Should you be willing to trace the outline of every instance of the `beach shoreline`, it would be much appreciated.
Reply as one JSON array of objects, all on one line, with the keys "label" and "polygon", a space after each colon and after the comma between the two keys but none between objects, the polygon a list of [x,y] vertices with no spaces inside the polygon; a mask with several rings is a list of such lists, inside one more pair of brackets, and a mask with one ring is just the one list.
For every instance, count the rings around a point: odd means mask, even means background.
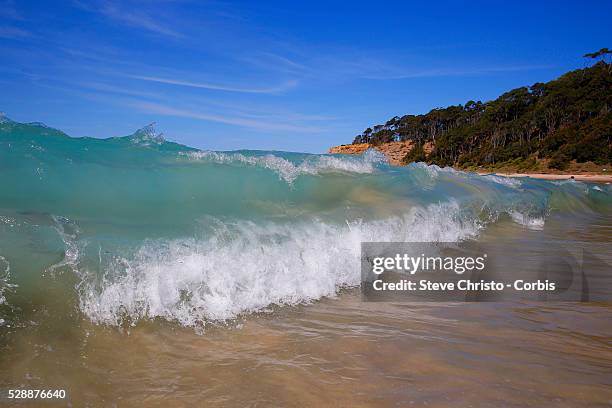
[{"label": "beach shoreline", "polygon": [[493,174],[497,176],[516,178],[530,178],[548,180],[572,180],[587,182],[608,183],[612,182],[612,175],[608,174],[593,173],[573,174],[547,173],[527,173],[493,172],[484,172],[480,171],[476,174],[483,175],[488,175]]},{"label": "beach shoreline", "polygon": [[[566,171],[562,172],[547,173],[534,171],[522,173],[508,169],[503,169],[499,171],[492,169],[488,171],[483,169],[469,169],[452,167],[459,171],[464,171],[473,172],[480,175],[489,175],[493,174],[499,176],[515,178],[529,178],[547,180],[573,180],[585,182],[606,183],[612,183],[612,174],[590,171],[578,168],[575,172]],[[410,142],[395,142],[386,144],[384,148],[376,147],[376,149],[382,152],[391,166],[405,166],[401,162],[400,158],[410,146]],[[372,147],[368,144],[359,144],[355,145],[343,145],[330,148],[328,154],[340,154],[355,155],[362,154],[368,149]]]},{"label": "beach shoreline", "polygon": [[[462,168],[453,166],[455,170],[471,172],[482,175],[488,175],[493,174],[499,176],[517,178],[528,178],[548,180],[569,180],[573,179],[577,181],[603,183],[612,183],[612,174],[607,173],[607,166],[603,166],[592,163],[578,163],[572,162],[567,169],[563,170],[553,169],[541,164],[535,168],[525,169],[518,168],[518,166],[507,165],[496,168],[487,168],[483,166]],[[328,149],[328,154],[334,154],[357,155],[362,154],[369,149],[375,149],[383,153],[389,164],[393,166],[405,166],[403,159],[408,152],[412,149],[413,145],[411,141],[385,143],[377,146],[366,143],[334,146]],[[428,155],[433,149],[433,145],[429,144],[424,148]]]}]

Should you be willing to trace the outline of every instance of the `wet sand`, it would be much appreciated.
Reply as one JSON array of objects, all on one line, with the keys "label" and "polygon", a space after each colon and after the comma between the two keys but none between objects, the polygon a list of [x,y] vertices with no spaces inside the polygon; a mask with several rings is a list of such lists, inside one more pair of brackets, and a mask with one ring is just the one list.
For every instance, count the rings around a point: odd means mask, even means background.
[{"label": "wet sand", "polygon": [[597,174],[593,173],[581,174],[559,174],[537,173],[503,173],[479,172],[478,174],[484,175],[489,174],[493,174],[506,177],[524,177],[549,180],[567,180],[574,179],[578,181],[593,182],[601,182],[608,183],[612,182],[612,175],[606,174]]},{"label": "wet sand", "polygon": [[4,354],[0,379],[3,385],[19,380],[24,387],[57,387],[66,389],[71,402],[45,402],[45,406],[104,406],[137,407],[187,406],[380,407],[384,406],[473,407],[501,406],[510,407],[606,407],[612,398],[612,350],[609,345],[612,338],[612,310],[609,305],[585,304],[421,304],[363,303],[357,291],[348,291],[333,299],[325,299],[315,304],[291,308],[280,308],[225,325],[207,327],[202,334],[166,323],[144,324],[126,331],[86,324],[52,340],[24,336],[15,341],[9,364]]}]

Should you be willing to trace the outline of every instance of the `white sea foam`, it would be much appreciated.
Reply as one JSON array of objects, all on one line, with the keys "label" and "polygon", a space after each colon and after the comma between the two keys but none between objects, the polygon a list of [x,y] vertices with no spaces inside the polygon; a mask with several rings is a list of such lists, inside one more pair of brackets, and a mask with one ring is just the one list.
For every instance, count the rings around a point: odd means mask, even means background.
[{"label": "white sea foam", "polygon": [[[428,165],[425,163],[413,163],[411,166],[425,170],[429,176],[435,179],[441,174],[451,175],[455,177],[463,176],[464,177],[472,177],[476,174],[457,170],[451,167],[440,167],[436,165]],[[492,174],[479,176],[486,180],[499,184],[514,188],[522,187],[522,181],[516,178],[500,176]]]},{"label": "white sea foam", "polygon": [[314,175],[326,173],[339,172],[364,174],[374,172],[377,164],[385,161],[384,156],[376,151],[370,150],[360,157],[339,157],[328,155],[308,156],[297,165],[282,157],[271,154],[260,156],[247,155],[240,153],[232,153],[209,151],[201,151],[185,152],[181,154],[192,159],[217,163],[228,164],[237,163],[266,168],[276,172],[280,178],[291,184],[301,175]]},{"label": "white sea foam", "polygon": [[[14,291],[17,286],[16,284],[11,284],[10,281],[11,274],[10,273],[10,264],[8,260],[4,257],[0,255],[0,306],[6,306],[7,304],[6,294],[10,291]],[[0,317],[0,327],[4,325],[6,322],[5,318]]]},{"label": "white sea foam", "polygon": [[530,229],[535,230],[542,230],[545,224],[545,221],[543,217],[539,217],[527,215],[517,211],[509,211],[508,213],[511,217],[513,221]]},{"label": "white sea foam", "polygon": [[159,145],[165,142],[163,134],[157,131],[155,127],[155,123],[151,123],[135,132],[134,134],[128,137],[132,143],[140,146],[147,147],[153,145]]},{"label": "white sea foam", "polygon": [[46,272],[53,273],[58,269],[66,266],[74,270],[77,266],[80,252],[79,246],[77,240],[79,232],[79,229],[76,223],[64,217],[52,215],[54,223],[53,227],[57,232],[65,246],[64,256],[61,261],[46,268]]},{"label": "white sea foam", "polygon": [[427,175],[433,179],[436,179],[440,174],[444,174],[461,175],[466,173],[456,170],[451,167],[440,167],[435,164],[429,165],[423,162],[417,162],[415,163],[410,163],[409,167],[420,169],[424,170],[427,174]]},{"label": "white sea foam", "polygon": [[6,298],[4,297],[4,293],[8,286],[8,280],[10,276],[10,265],[8,261],[2,256],[0,256],[0,267],[3,269],[0,273],[0,306],[6,302]]},{"label": "white sea foam", "polygon": [[80,288],[80,308],[93,322],[116,325],[121,324],[126,319],[132,322],[142,319],[163,318],[188,326],[198,326],[209,320],[227,320],[242,314],[260,310],[272,304],[291,305],[312,301],[325,296],[333,296],[339,288],[357,286],[360,281],[360,242],[368,241],[456,241],[475,236],[481,227],[474,217],[464,217],[457,202],[412,209],[406,216],[368,222],[354,221],[340,225],[317,221],[301,224],[268,224],[262,225],[246,222],[227,224],[213,236],[205,240],[188,239],[146,243],[131,259],[117,258],[108,266],[104,278],[96,280],[93,274],[83,270]]},{"label": "white sea foam", "polygon": [[517,179],[518,178],[509,177],[494,175],[486,175],[482,177],[493,182],[504,185],[509,187],[516,188],[520,187],[522,184],[521,180]]}]

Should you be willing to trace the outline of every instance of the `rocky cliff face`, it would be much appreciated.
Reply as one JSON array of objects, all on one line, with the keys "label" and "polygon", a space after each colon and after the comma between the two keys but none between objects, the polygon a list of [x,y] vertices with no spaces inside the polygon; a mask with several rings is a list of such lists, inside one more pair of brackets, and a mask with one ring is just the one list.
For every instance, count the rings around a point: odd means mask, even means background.
[{"label": "rocky cliff face", "polygon": [[336,146],[329,149],[329,154],[362,154],[372,146],[368,143],[363,143],[359,144],[352,144]]},{"label": "rocky cliff face", "polygon": [[[361,154],[371,147],[382,152],[388,160],[391,165],[403,165],[403,158],[411,151],[414,146],[413,141],[400,141],[396,142],[385,143],[374,146],[368,143],[344,145],[333,147],[329,149],[329,153],[334,154]],[[434,147],[431,143],[427,143],[423,148],[428,155]]]}]

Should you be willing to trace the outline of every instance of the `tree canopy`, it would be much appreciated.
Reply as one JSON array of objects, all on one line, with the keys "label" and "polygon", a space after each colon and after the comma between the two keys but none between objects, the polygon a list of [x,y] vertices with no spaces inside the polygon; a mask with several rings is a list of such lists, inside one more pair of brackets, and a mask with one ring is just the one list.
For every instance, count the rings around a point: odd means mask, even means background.
[{"label": "tree canopy", "polygon": [[[462,105],[434,109],[423,115],[394,116],[384,124],[371,127],[355,138],[353,143],[370,143],[374,145],[395,141],[411,141],[422,147],[425,142],[434,143],[434,149],[427,157],[428,162],[440,165],[452,165],[463,167],[478,165],[486,166],[508,161],[540,158],[549,159],[551,167],[562,168],[573,159],[579,162],[591,161],[600,164],[611,163],[612,123],[612,77],[609,64],[603,60],[590,67],[569,72],[555,80],[510,90],[491,102],[469,101]],[[605,48],[595,53],[586,54],[593,58],[601,58],[611,53]],[[424,158],[420,148],[418,154],[408,155],[406,162]]]}]

